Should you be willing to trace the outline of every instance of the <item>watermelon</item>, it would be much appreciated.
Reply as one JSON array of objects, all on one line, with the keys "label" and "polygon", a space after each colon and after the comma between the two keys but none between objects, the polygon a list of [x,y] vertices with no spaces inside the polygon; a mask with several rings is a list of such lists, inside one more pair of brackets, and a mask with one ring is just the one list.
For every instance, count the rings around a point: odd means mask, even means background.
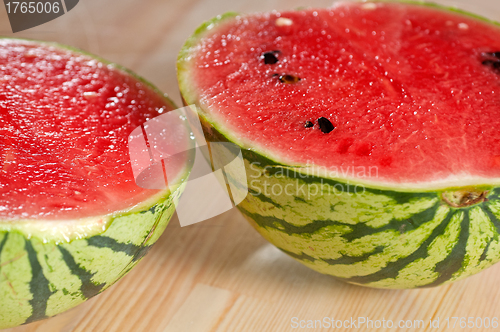
[{"label": "watermelon", "polygon": [[[172,102],[152,86],[124,69],[87,54],[57,44],[0,38],[0,329],[28,323],[55,315],[77,305],[107,289],[136,265],[158,239],[171,218],[189,172],[189,159],[179,159],[168,174],[177,174],[176,178],[169,179],[169,189],[159,190],[142,189],[136,185],[128,151],[129,135],[151,118],[175,108]],[[189,134],[178,139],[179,144],[188,144]],[[180,119],[174,127],[188,129]]]},{"label": "watermelon", "polygon": [[185,44],[178,57],[178,79],[184,101],[198,111],[206,138],[211,142],[222,141],[231,142],[241,147],[246,167],[246,182],[237,174],[227,174],[227,179],[242,190],[248,186],[249,193],[238,208],[260,234],[284,252],[310,268],[354,284],[380,288],[412,288],[442,285],[473,275],[499,261],[500,255],[500,28],[494,23],[460,11],[421,3],[373,2],[336,3],[332,8],[241,15],[228,13],[203,24]]}]

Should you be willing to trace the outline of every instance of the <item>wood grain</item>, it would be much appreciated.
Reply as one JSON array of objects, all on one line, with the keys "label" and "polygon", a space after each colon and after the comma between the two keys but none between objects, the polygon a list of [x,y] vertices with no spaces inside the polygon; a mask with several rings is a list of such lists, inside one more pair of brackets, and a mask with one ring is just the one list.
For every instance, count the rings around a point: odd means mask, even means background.
[{"label": "wood grain", "polygon": [[[157,245],[135,269],[109,290],[72,310],[47,320],[7,330],[5,332],[85,331],[212,332],[297,331],[291,327],[292,317],[307,320],[322,320],[324,316],[343,320],[360,317],[367,317],[373,320],[425,320],[425,327],[418,329],[376,329],[380,331],[463,331],[459,328],[447,329],[442,325],[445,317],[500,317],[500,288],[497,283],[500,264],[478,275],[451,285],[430,289],[390,291],[352,286],[312,271],[285,255],[262,239],[237,211],[233,210],[203,223],[181,228],[175,217]],[[332,1],[265,1],[237,2],[233,0],[136,1],[128,0],[82,0],[75,9],[60,18],[39,27],[12,35],[4,9],[0,8],[0,31],[2,35],[57,41],[79,47],[126,66],[152,82],[179,102],[175,70],[175,59],[183,42],[201,22],[226,11],[250,12],[277,9],[290,9],[300,6],[328,6]],[[496,0],[463,1],[450,2],[500,21],[500,6]],[[429,326],[429,319],[440,318],[441,328],[435,330]],[[374,329],[359,328],[351,330],[370,331]],[[306,331],[332,330],[311,328]]]}]

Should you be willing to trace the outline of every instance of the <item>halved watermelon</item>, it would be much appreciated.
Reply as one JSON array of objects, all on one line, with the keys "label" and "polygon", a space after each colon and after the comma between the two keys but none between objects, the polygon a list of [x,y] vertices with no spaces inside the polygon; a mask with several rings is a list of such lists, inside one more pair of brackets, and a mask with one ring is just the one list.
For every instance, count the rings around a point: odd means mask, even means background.
[{"label": "halved watermelon", "polygon": [[[500,59],[500,28],[493,23],[459,11],[419,3],[370,2],[336,3],[332,8],[246,15],[226,14],[203,24],[185,44],[178,58],[178,75],[181,91],[186,104],[195,104],[203,123],[205,134],[210,141],[231,141],[243,149],[250,193],[238,208],[263,236],[282,250],[309,267],[352,283],[385,288],[408,288],[441,285],[476,273],[500,260]],[[229,174],[229,181],[239,182]]]},{"label": "halved watermelon", "polygon": [[[123,69],[90,55],[55,44],[13,39],[0,39],[0,329],[31,322],[58,314],[103,291],[123,276],[144,256],[166,227],[173,213],[189,172],[188,158],[178,163],[170,174],[177,174],[175,179],[169,179],[170,190],[147,190],[136,186],[131,166],[128,147],[129,134],[150,119],[175,108],[171,101],[149,84]],[[189,136],[185,124],[180,120],[171,126],[185,129],[184,141],[187,147]]]}]

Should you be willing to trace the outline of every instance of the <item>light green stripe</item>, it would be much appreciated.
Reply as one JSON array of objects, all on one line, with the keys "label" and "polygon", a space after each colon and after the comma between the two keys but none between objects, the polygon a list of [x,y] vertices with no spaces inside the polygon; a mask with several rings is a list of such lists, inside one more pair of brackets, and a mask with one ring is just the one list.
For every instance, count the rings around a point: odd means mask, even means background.
[{"label": "light green stripe", "polygon": [[481,255],[482,255],[488,244],[493,237],[499,237],[495,227],[488,217],[484,212],[481,207],[477,206],[469,210],[470,221],[469,235],[466,247],[466,254],[460,270],[454,273],[450,281],[454,281],[468,276],[477,273],[485,268],[491,263],[487,261],[480,262]]},{"label": "light green stripe", "polygon": [[[460,225],[463,218],[463,213],[456,213],[452,218],[445,230],[443,234],[438,236],[429,246],[427,252],[429,256],[420,258],[409,264],[405,268],[401,269],[396,278],[385,279],[366,285],[374,287],[395,288],[417,287],[426,285],[431,283],[439,277],[439,273],[434,271],[437,264],[445,259],[450,253],[457,241],[460,233]],[[443,221],[448,213],[450,209],[442,205],[436,215],[437,220]]]},{"label": "light green stripe", "polygon": [[68,244],[61,244],[60,246],[67,250],[73,257],[75,261],[80,267],[93,274],[92,281],[96,284],[106,284],[110,285],[115,282],[120,274],[131,261],[132,257],[122,252],[115,252],[108,248],[99,248],[88,245],[86,240],[78,240]]},{"label": "light green stripe", "polygon": [[32,276],[31,267],[25,247],[25,237],[17,233],[10,233],[3,249],[0,253],[0,317],[1,327],[7,327],[16,326],[25,322],[27,318],[31,316],[32,312],[32,308],[29,301],[34,297],[30,290],[30,283]]},{"label": "light green stripe", "polygon": [[254,193],[247,196],[247,200],[239,205],[250,213],[282,219],[295,226],[302,226],[307,225],[317,220],[340,220],[344,223],[353,225],[363,223],[370,227],[378,228],[388,224],[394,219],[399,220],[408,219],[413,215],[432,207],[438,200],[438,196],[416,197],[400,204],[394,199],[389,196],[361,190],[357,195],[340,189],[343,187],[334,187],[324,184],[313,185],[302,180],[271,176],[258,176],[266,171],[254,165],[250,165],[247,160],[246,165],[249,172],[249,189]]},{"label": "light green stripe", "polygon": [[[316,259],[314,262],[308,261],[302,261],[306,265],[312,267],[320,272],[333,275],[338,277],[347,278],[372,274],[382,269],[389,263],[409,255],[420,247],[421,243],[425,241],[446,216],[449,208],[442,206],[438,210],[434,219],[413,230],[401,234],[398,230],[389,230],[362,237],[349,242],[342,236],[347,226],[328,226],[312,234],[296,234],[290,235],[275,229],[263,228],[258,228],[260,233],[266,238],[272,239],[275,246],[299,255],[303,253]],[[359,256],[373,252],[379,246],[386,247],[382,253],[376,254],[363,261],[346,265],[341,264],[331,265],[320,259],[338,259],[344,254],[351,256]]]},{"label": "light green stripe", "polygon": [[[486,255],[486,259],[482,262],[480,264],[486,268],[487,267],[492,265],[500,260],[500,234],[498,234],[498,229],[495,232],[494,238],[491,242],[488,248]],[[489,210],[497,220],[500,220],[500,201],[489,201],[485,208]],[[493,225],[493,220],[492,223]]]},{"label": "light green stripe", "polygon": [[55,244],[45,244],[33,238],[31,242],[37,254],[38,261],[42,267],[44,275],[48,279],[50,290],[56,292],[48,299],[46,314],[48,316],[52,316],[75,306],[85,301],[80,289],[82,284],[79,278],[75,276],[65,263],[60,252]]}]

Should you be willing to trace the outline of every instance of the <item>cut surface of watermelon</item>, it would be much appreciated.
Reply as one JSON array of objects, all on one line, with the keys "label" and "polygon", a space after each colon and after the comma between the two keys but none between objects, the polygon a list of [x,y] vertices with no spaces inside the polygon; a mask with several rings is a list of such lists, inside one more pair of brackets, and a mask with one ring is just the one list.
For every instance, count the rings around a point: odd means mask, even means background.
[{"label": "cut surface of watermelon", "polygon": [[[22,220],[80,220],[128,210],[156,195],[162,195],[159,191],[142,189],[136,185],[130,164],[127,142],[128,134],[148,120],[173,109],[173,105],[157,91],[136,77],[113,65],[107,64],[93,57],[54,45],[7,39],[0,39],[0,222]],[[180,123],[173,123],[166,131],[186,128]],[[175,171],[180,174],[185,162],[178,160]],[[182,137],[188,137],[187,131]]]},{"label": "cut surface of watermelon", "polygon": [[199,40],[181,53],[180,85],[189,102],[197,99],[208,120],[230,139],[282,164],[297,166],[312,165],[334,178],[346,179],[352,178],[381,187],[420,188],[443,188],[467,185],[500,184],[500,52],[500,30],[498,26],[460,13],[413,4],[380,3],[340,3],[329,9],[277,12],[231,17],[204,27],[203,32],[192,38]]}]

